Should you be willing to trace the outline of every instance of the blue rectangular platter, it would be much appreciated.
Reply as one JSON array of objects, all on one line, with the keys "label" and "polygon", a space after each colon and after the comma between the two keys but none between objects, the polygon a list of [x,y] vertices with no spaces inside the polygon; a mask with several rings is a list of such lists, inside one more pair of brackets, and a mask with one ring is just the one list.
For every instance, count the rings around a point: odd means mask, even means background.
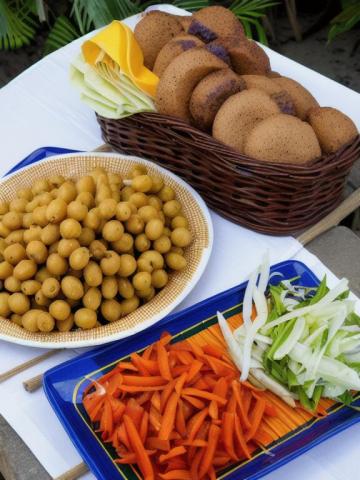
[{"label": "blue rectangular platter", "polygon": [[[137,471],[132,467],[114,464],[115,453],[111,448],[101,443],[100,439],[93,431],[82,404],[82,395],[89,382],[101,376],[113,367],[118,361],[158,340],[161,333],[166,330],[176,337],[175,341],[185,338],[217,322],[216,311],[222,311],[226,318],[240,312],[246,285],[245,283],[210,298],[180,312],[170,315],[151,328],[129,338],[100,347],[62,364],[45,373],[43,385],[47,398],[78,451],[96,477],[102,480],[131,479],[141,478]],[[273,443],[269,448],[273,455],[269,456],[262,451],[256,452],[252,459],[218,473],[218,478],[255,480],[295,458],[314,446],[360,420],[360,414],[353,409],[336,404],[325,418],[312,420],[287,436]],[[302,263],[294,261],[286,261],[272,267],[271,272],[280,272],[283,276],[272,276],[271,283],[276,284],[282,279],[299,278],[295,283],[312,287],[318,285],[319,281],[311,271]],[[359,397],[354,404],[360,404]]]}]

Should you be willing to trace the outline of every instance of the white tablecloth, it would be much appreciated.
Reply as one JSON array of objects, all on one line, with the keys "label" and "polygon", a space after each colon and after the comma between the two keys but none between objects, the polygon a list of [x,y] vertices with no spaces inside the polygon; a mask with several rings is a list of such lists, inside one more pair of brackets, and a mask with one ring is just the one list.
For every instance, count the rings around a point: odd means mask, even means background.
[{"label": "white tablecloth", "polygon": [[[47,145],[84,150],[91,150],[101,144],[100,130],[93,113],[79,101],[77,93],[68,84],[68,64],[78,52],[82,41],[78,40],[45,58],[23,73],[0,91],[0,138],[1,152],[0,175],[36,148]],[[290,237],[279,238],[256,234],[227,221],[212,212],[215,236],[214,248],[207,268],[200,282],[179,308],[184,308],[243,281],[265,251],[269,249],[272,263],[289,258],[296,258],[305,262],[321,277],[327,270],[318,259],[301,247],[296,240]],[[55,477],[79,463],[81,460],[48,404],[42,391],[29,394],[22,389],[22,381],[31,377],[79,353],[74,351],[65,351],[0,385],[0,412],[19,434],[51,475]],[[360,442],[360,424],[329,440],[265,478],[269,480],[291,479],[296,480],[345,480],[358,477],[358,446]],[[314,94],[321,104],[339,108],[352,117],[360,129],[360,95],[268,49],[273,69],[298,80]],[[39,354],[40,350],[22,347],[0,342],[0,373]],[[92,479],[93,475],[89,474],[83,478]],[[328,272],[330,282],[335,278]]]}]

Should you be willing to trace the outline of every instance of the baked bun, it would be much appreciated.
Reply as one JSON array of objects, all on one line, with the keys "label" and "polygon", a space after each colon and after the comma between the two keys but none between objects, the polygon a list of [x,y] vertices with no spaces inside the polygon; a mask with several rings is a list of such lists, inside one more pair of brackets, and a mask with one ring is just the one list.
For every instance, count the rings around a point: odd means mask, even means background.
[{"label": "baked bun", "polygon": [[157,56],[154,64],[153,71],[158,77],[161,77],[166,68],[170,63],[173,59],[185,51],[195,47],[205,45],[199,38],[192,35],[183,34],[175,37],[164,45]]},{"label": "baked bun", "polygon": [[278,78],[282,76],[278,73],[279,72],[274,71],[273,72],[272,70],[268,72],[267,75],[270,78]]},{"label": "baked bun", "polygon": [[256,124],[245,139],[244,152],[249,157],[270,162],[282,163],[305,164],[321,156],[321,151],[320,146],[313,129],[308,123],[302,121],[296,117],[287,115],[283,113],[271,116]]},{"label": "baked bun", "polygon": [[146,67],[152,70],[157,56],[159,52],[166,43],[174,37],[182,32],[183,28],[175,16],[159,11],[152,11],[145,14],[145,15],[136,26],[134,30],[135,37],[144,55],[144,63]]},{"label": "baked bun", "polygon": [[268,57],[264,50],[253,41],[245,38],[233,37],[235,36],[220,38],[211,43],[211,45],[221,45],[226,48],[229,54],[233,70],[240,75],[267,75],[270,70],[270,62]]},{"label": "baked bun", "polygon": [[195,35],[202,39],[206,43],[212,41],[219,37],[233,36],[241,38],[245,37],[243,28],[240,22],[230,10],[221,6],[211,6],[201,9],[193,14],[193,19],[188,29],[188,33]]},{"label": "baked bun", "polygon": [[308,110],[313,107],[318,107],[319,105],[315,98],[312,95],[312,94],[299,83],[292,79],[285,77],[281,77],[277,78],[272,78],[272,81],[276,82],[276,84],[280,86],[282,90],[286,91],[290,96],[294,104],[296,114],[300,119],[305,120],[307,115]]},{"label": "baked bun", "polygon": [[265,92],[269,94],[273,100],[275,100],[279,107],[281,112],[284,113],[294,115],[295,111],[294,105],[291,98],[288,93],[281,89],[281,87],[274,82],[269,78],[265,76],[259,75],[242,75],[241,77],[245,82],[247,88],[256,88]]},{"label": "baked bun", "polygon": [[155,101],[158,113],[174,116],[190,123],[191,117],[189,107],[190,98],[195,87],[205,76],[214,71],[227,68],[227,65],[221,60],[203,47],[197,47],[186,51],[177,56],[168,66],[160,79],[157,89],[156,97]]},{"label": "baked bun", "polygon": [[232,147],[240,153],[244,153],[244,143],[249,133],[258,122],[270,116],[280,112],[279,108],[275,101],[271,99],[269,95],[260,90],[254,89],[249,89],[236,94],[227,99],[220,108],[215,117],[213,125],[213,137]]},{"label": "baked bun", "polygon": [[198,128],[205,130],[210,130],[212,126],[214,118],[217,112],[226,99],[232,95],[246,88],[246,84],[239,76],[229,69],[223,69],[209,74],[200,81],[195,88],[191,96],[189,108],[195,124]]},{"label": "baked bun", "polygon": [[346,144],[355,139],[358,134],[357,128],[352,120],[347,116],[335,108],[327,107],[313,107],[308,112],[307,120],[314,130],[322,149],[326,153],[333,153]]}]

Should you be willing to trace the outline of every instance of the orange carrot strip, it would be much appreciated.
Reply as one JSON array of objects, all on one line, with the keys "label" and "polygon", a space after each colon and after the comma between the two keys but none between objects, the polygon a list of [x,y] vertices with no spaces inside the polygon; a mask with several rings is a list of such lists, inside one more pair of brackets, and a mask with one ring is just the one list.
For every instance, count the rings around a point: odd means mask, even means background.
[{"label": "orange carrot strip", "polygon": [[112,435],[114,426],[113,419],[112,410],[110,402],[107,398],[104,403],[104,409],[101,417],[100,424],[100,431],[102,432],[102,436],[103,440],[107,439]]},{"label": "orange carrot strip", "polygon": [[190,366],[188,365],[176,365],[176,366],[172,368],[172,373],[173,377],[176,377],[180,375],[189,371]]},{"label": "orange carrot strip", "polygon": [[168,331],[167,333],[166,331],[161,334],[159,342],[164,346],[168,345],[171,341],[172,340],[172,336]]},{"label": "orange carrot strip", "polygon": [[172,380],[172,376],[169,363],[168,353],[163,345],[159,342],[157,343],[158,367],[159,367],[160,375],[165,379],[169,381]]},{"label": "orange carrot strip", "polygon": [[230,396],[229,400],[226,407],[226,411],[231,413],[235,413],[236,411],[236,406],[237,404],[235,396],[231,395],[233,396]]},{"label": "orange carrot strip", "polygon": [[166,470],[164,473],[175,470],[180,470],[187,469],[188,466],[186,461],[182,457],[178,456],[179,457],[175,457],[167,461]]},{"label": "orange carrot strip", "polygon": [[220,359],[223,356],[224,352],[221,348],[213,344],[208,344],[202,347],[205,354],[210,355],[213,357]]},{"label": "orange carrot strip", "polygon": [[272,444],[273,439],[272,437],[267,431],[260,427],[257,431],[253,438],[253,442],[254,441],[257,443],[265,446],[270,444],[271,442]]},{"label": "orange carrot strip", "polygon": [[262,398],[258,398],[254,408],[253,409],[251,413],[251,421],[252,421],[250,430],[247,432],[246,436],[246,440],[247,442],[251,440],[259,427],[265,411],[266,401]]},{"label": "orange carrot strip", "polygon": [[189,420],[187,428],[188,434],[188,439],[189,441],[193,441],[204,422],[209,412],[209,408],[205,408],[197,413]]},{"label": "orange carrot strip", "polygon": [[209,415],[213,420],[217,420],[218,418],[218,404],[213,399],[210,403],[209,408]]},{"label": "orange carrot strip", "polygon": [[119,441],[129,450],[130,448],[130,444],[126,429],[124,423],[121,423],[119,427],[117,428],[118,436]]},{"label": "orange carrot strip", "polygon": [[[133,464],[137,462],[137,459],[135,453],[128,453],[124,455],[123,454],[122,458],[115,459],[114,462],[118,464]],[[154,454],[157,452],[154,450],[146,450],[147,455],[149,455],[149,456]]]},{"label": "orange carrot strip", "polygon": [[151,344],[144,350],[142,354],[142,358],[146,360],[149,360],[153,351],[153,344]]},{"label": "orange carrot strip", "polygon": [[214,357],[208,355],[204,355],[204,357],[214,372],[215,373],[220,376],[224,376],[237,370],[234,367],[227,363]]},{"label": "orange carrot strip", "polygon": [[108,395],[117,397],[120,394],[119,389],[120,385],[123,383],[123,376],[121,373],[117,373],[108,380],[105,385]]},{"label": "orange carrot strip", "polygon": [[194,342],[191,342],[191,345],[193,353],[198,357],[201,358],[203,357],[204,353],[201,347],[201,346]]},{"label": "orange carrot strip", "polygon": [[162,417],[157,409],[152,405],[151,404],[149,415],[149,421],[152,426],[154,429],[154,430],[158,432],[160,430],[162,421]]},{"label": "orange carrot strip", "polygon": [[170,345],[169,346],[169,350],[178,350],[187,351],[192,353],[193,351],[191,344],[186,340],[183,340]]},{"label": "orange carrot strip", "polygon": [[[142,392],[138,397],[137,395],[136,400],[139,405],[143,405],[144,404],[150,400],[151,400],[152,394],[152,392]],[[154,393],[156,393],[155,391]]]},{"label": "orange carrot strip", "polygon": [[212,392],[202,391],[194,388],[188,387],[190,388],[184,388],[183,391],[183,395],[188,395],[206,399],[207,400],[213,400],[217,402],[222,405],[225,405],[227,402],[227,400],[223,398],[218,395],[211,393]]},{"label": "orange carrot strip", "polygon": [[146,411],[144,411],[141,421],[139,430],[139,434],[142,442],[144,444],[147,437],[149,424],[149,413]]},{"label": "orange carrot strip", "polygon": [[229,384],[224,377],[222,377],[218,379],[213,389],[213,393],[225,399],[226,399],[228,393],[229,385]]},{"label": "orange carrot strip", "polygon": [[204,452],[204,450],[203,449],[199,449],[195,454],[190,465],[190,472],[192,480],[198,480],[199,478],[198,474],[199,466],[203,456]]},{"label": "orange carrot strip", "polygon": [[144,362],[142,358],[136,353],[132,353],[130,357],[133,364],[137,368],[141,375],[145,376],[149,376],[150,374],[149,370],[144,366]]},{"label": "orange carrot strip", "polygon": [[186,453],[186,450],[184,446],[179,446],[171,449],[167,454],[163,454],[159,456],[159,462],[162,463],[163,463],[172,458],[183,454]]},{"label": "orange carrot strip", "polygon": [[169,451],[171,447],[170,446],[170,441],[168,440],[162,440],[156,437],[148,437],[146,441],[146,444],[147,448],[152,449],[165,451]]},{"label": "orange carrot strip", "polygon": [[199,373],[204,363],[198,360],[193,360],[193,361],[190,367],[187,377],[187,382],[191,382],[191,381],[195,376],[195,375]]},{"label": "orange carrot strip", "polygon": [[216,475],[214,467],[211,465],[208,471],[208,475],[210,479],[211,480],[216,480]]},{"label": "orange carrot strip", "polygon": [[195,439],[191,441],[187,440],[182,441],[181,444],[185,446],[199,447],[201,448],[206,447],[208,442],[205,440],[199,439]]},{"label": "orange carrot strip", "polygon": [[127,385],[138,386],[156,386],[163,385],[167,382],[160,376],[142,376],[128,375],[124,375],[122,376],[123,380],[123,384]]},{"label": "orange carrot strip", "polygon": [[184,410],[183,401],[179,398],[176,416],[175,424],[177,432],[183,437],[187,436],[186,435],[186,424],[184,414]]},{"label": "orange carrot strip", "polygon": [[170,434],[174,427],[176,412],[179,397],[177,393],[173,392],[170,397],[166,405],[163,416],[162,423],[158,436],[160,440],[165,440],[169,439]]},{"label": "orange carrot strip", "polygon": [[121,371],[126,370],[137,372],[138,370],[136,366],[131,362],[125,362],[121,361],[123,362],[119,362],[116,367],[118,369]]},{"label": "orange carrot strip", "polygon": [[242,401],[245,414],[248,417],[249,412],[251,404],[253,397],[252,392],[246,389],[243,389],[242,393],[243,401]]},{"label": "orange carrot strip", "polygon": [[171,352],[175,354],[180,363],[181,363],[184,365],[191,365],[191,364],[195,359],[193,355],[190,352],[186,351],[178,350],[180,351],[175,350],[175,351],[172,350]]},{"label": "orange carrot strip", "polygon": [[275,406],[268,402],[266,402],[265,409],[265,413],[266,415],[274,417],[278,415],[278,414],[277,410]]},{"label": "orange carrot strip", "polygon": [[167,384],[163,390],[160,395],[160,413],[163,413],[164,410],[167,402],[169,398],[175,387],[175,380],[172,380]]},{"label": "orange carrot strip", "polygon": [[188,375],[188,374],[184,372],[176,379],[175,384],[175,391],[179,394],[177,395],[181,395],[182,390],[187,379]]},{"label": "orange carrot strip", "polygon": [[235,420],[234,424],[235,430],[235,434],[240,450],[241,448],[241,454],[240,452],[239,457],[243,454],[248,458],[252,457],[251,456],[246,442],[242,431],[241,424],[240,420],[237,414],[235,414]]},{"label": "orange carrot strip", "polygon": [[222,467],[229,463],[231,460],[230,456],[225,454],[219,454],[217,453],[214,457],[213,461],[213,465],[216,467]]},{"label": "orange carrot strip", "polygon": [[208,440],[208,444],[205,449],[199,471],[199,477],[202,478],[209,470],[212,465],[213,459],[221,432],[221,428],[217,426],[212,424],[209,429]]},{"label": "orange carrot strip", "polygon": [[183,394],[182,397],[184,399],[188,402],[193,406],[199,410],[204,408],[205,406],[205,402],[197,398],[186,395]]},{"label": "orange carrot strip", "polygon": [[134,398],[130,398],[127,403],[126,406],[124,414],[130,417],[134,423],[137,429],[139,429],[144,410],[137,402]]},{"label": "orange carrot strip", "polygon": [[131,446],[135,454],[137,459],[137,463],[143,475],[145,480],[154,480],[154,472],[153,467],[148,454],[147,454],[137,430],[132,420],[127,414],[123,416],[125,426]]},{"label": "orange carrot strip", "polygon": [[110,397],[109,400],[111,405],[113,417],[113,421],[116,425],[121,419],[124,412],[125,412],[126,406],[122,401],[116,398]]},{"label": "orange carrot strip", "polygon": [[241,389],[239,381],[233,380],[231,386],[232,384],[232,387],[233,393],[236,399],[237,404],[239,408],[241,421],[246,429],[250,429],[251,425],[247,416],[245,412],[244,406],[242,400]]},{"label": "orange carrot strip", "polygon": [[255,392],[263,392],[266,390],[262,389],[261,389],[253,385],[249,382],[248,381],[245,381],[241,382],[243,386],[247,388],[249,390],[251,390]]},{"label": "orange carrot strip", "polygon": [[[204,377],[197,375],[197,377],[199,377],[196,382],[190,382],[190,385],[194,388],[202,390],[210,390],[211,387]],[[196,378],[195,376],[193,380]]]},{"label": "orange carrot strip", "polygon": [[122,385],[118,388],[122,391],[125,392],[133,393],[142,392],[155,391],[160,390],[164,390],[165,386],[166,385],[152,386],[140,386],[126,385]]},{"label": "orange carrot strip", "polygon": [[159,477],[164,480],[192,480],[192,478],[190,474],[190,471],[186,470],[174,470],[163,474],[159,474]]},{"label": "orange carrot strip", "polygon": [[222,434],[223,438],[222,438],[225,449],[228,454],[233,460],[239,459],[235,452],[234,447],[234,431],[235,415],[232,413],[224,412],[223,417],[223,425]]}]

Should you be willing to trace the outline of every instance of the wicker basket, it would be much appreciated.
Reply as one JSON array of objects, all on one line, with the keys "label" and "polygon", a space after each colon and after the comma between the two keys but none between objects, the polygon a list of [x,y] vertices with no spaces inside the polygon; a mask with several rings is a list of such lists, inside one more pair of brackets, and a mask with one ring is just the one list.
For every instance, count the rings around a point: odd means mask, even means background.
[{"label": "wicker basket", "polygon": [[272,163],[255,160],[240,154],[207,134],[178,119],[154,113],[142,113],[120,120],[114,120],[98,117],[104,140],[118,151],[147,158],[176,173],[192,185],[203,197],[211,208],[230,220],[256,231],[269,234],[282,235],[294,233],[317,222],[341,202],[346,178],[353,164],[360,156],[360,137],[333,154],[325,156],[305,166],[301,165]]}]

